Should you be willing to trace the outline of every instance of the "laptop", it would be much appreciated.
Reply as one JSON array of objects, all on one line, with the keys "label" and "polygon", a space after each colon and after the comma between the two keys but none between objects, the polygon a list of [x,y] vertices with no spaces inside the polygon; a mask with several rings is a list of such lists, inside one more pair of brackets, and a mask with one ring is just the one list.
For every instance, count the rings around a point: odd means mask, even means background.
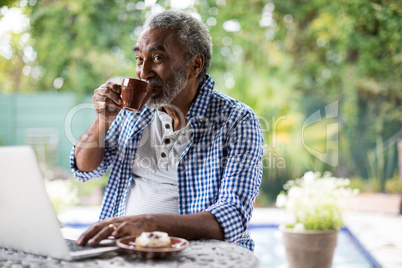
[{"label": "laptop", "polygon": [[0,146],[0,247],[66,260],[75,260],[98,256],[106,252],[115,251],[119,248],[114,245],[94,248],[86,247],[79,247],[74,249],[74,251],[69,248],[68,243],[75,246],[75,241],[66,241],[63,237],[60,229],[60,225],[46,191],[41,172],[39,168],[35,154],[31,147],[27,146]]}]

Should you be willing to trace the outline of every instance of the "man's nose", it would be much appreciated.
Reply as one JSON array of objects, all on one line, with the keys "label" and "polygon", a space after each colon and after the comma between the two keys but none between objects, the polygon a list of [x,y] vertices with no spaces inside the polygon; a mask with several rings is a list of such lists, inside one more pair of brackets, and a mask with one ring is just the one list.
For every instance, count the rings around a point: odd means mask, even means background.
[{"label": "man's nose", "polygon": [[146,60],[145,59],[139,70],[139,77],[146,80],[150,78],[155,76],[154,70],[153,69],[153,65],[152,61]]}]

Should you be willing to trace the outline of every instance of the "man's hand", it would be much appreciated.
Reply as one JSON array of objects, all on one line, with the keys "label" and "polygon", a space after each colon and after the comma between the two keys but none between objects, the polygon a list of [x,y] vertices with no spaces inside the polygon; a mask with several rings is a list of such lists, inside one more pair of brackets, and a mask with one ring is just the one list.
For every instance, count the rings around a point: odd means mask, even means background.
[{"label": "man's hand", "polygon": [[98,245],[100,241],[109,237],[109,236],[113,236],[117,238],[127,236],[138,236],[143,232],[161,231],[166,232],[171,236],[176,236],[190,240],[203,239],[213,239],[222,240],[225,238],[221,227],[214,215],[208,212],[200,212],[195,214],[183,215],[157,214],[130,216],[126,216],[106,219],[100,222],[94,224],[83,233],[77,241],[77,244],[82,246],[88,243],[90,246],[94,246]]},{"label": "man's hand", "polygon": [[113,82],[109,82],[102,85],[94,91],[93,101],[93,105],[99,117],[101,122],[105,122],[106,124],[110,124],[114,119],[117,115],[122,107],[121,108],[122,101],[120,97],[121,91],[121,86],[117,84],[111,83]]},{"label": "man's hand", "polygon": [[109,236],[113,236],[117,238],[125,236],[139,236],[143,232],[147,232],[154,231],[156,227],[155,224],[152,224],[152,218],[146,215],[140,215],[138,216],[126,216],[106,219],[100,222],[94,224],[85,231],[80,237],[77,241],[77,245],[84,245],[88,243],[91,246],[97,246],[101,240],[108,238]]}]

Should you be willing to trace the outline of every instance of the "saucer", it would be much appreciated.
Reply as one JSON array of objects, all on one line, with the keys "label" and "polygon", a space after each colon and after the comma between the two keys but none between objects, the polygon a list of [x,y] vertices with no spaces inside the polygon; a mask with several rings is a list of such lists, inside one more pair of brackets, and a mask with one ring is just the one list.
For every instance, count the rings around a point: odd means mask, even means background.
[{"label": "saucer", "polygon": [[137,248],[135,245],[135,241],[138,236],[131,236],[129,237],[121,238],[116,241],[116,245],[120,248],[126,251],[126,252],[134,254],[142,258],[153,259],[158,259],[171,257],[171,256],[176,254],[189,247],[189,243],[186,239],[175,237],[170,237],[171,241],[171,245],[170,248]]}]

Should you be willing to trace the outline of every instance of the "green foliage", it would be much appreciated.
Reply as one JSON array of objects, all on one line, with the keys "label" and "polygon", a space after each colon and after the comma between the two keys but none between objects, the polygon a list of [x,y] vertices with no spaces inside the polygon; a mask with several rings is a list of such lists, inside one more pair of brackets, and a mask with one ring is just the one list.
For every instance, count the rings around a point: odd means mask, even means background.
[{"label": "green foliage", "polygon": [[143,18],[141,11],[134,10],[130,12],[123,9],[123,2],[120,6],[114,1],[99,1],[41,1],[33,7],[31,18],[32,36],[35,40],[35,48],[38,53],[38,62],[43,68],[44,75],[35,85],[38,90],[49,90],[54,88],[54,80],[59,77],[63,79],[61,90],[74,91],[83,94],[89,92],[110,78],[116,76],[133,76],[133,55],[131,51],[135,36],[134,31],[137,26],[142,24]]},{"label": "green foliage", "polygon": [[[326,204],[321,207],[307,213],[306,214],[306,218],[303,222],[304,226],[306,230],[335,230],[340,228],[343,224],[343,222],[340,209],[334,204]],[[291,228],[290,226],[286,228]]]},{"label": "green foliage", "polygon": [[385,185],[385,188],[388,193],[395,194],[402,194],[402,179],[400,178],[399,177],[397,173],[395,173],[395,175],[391,178],[393,179],[388,180]]},{"label": "green foliage", "polygon": [[[395,151],[395,141],[402,136],[402,49],[402,2],[389,0],[340,0],[336,1],[318,0],[277,0],[265,1],[203,0],[183,8],[187,11],[198,15],[208,25],[212,38],[214,51],[210,73],[216,81],[217,89],[249,105],[259,117],[264,133],[265,146],[263,182],[261,186],[262,195],[256,200],[266,206],[272,201],[286,180],[300,176],[307,170],[330,170],[341,176],[359,176],[367,182],[369,177],[379,190],[383,190],[386,180],[391,177],[397,166],[397,155]],[[131,52],[146,17],[158,10],[171,8],[173,1],[156,1],[151,7],[147,1],[109,0],[82,1],[78,0],[43,0],[23,9],[24,14],[30,16],[31,28],[19,33],[12,33],[13,58],[6,60],[0,56],[0,86],[7,91],[46,91],[55,90],[76,92],[80,95],[89,94],[98,86],[113,77],[134,76],[134,54]],[[316,111],[324,111],[325,106],[336,101],[339,103],[339,115],[335,121],[325,120],[303,130],[303,122]],[[339,164],[333,167],[317,159],[306,150],[305,144],[321,153],[331,150],[339,150]],[[33,47],[38,56],[34,61],[24,62],[24,46]],[[339,137],[340,142],[327,149],[327,138]],[[20,40],[25,32],[30,34],[29,40],[21,47]],[[339,133],[326,127],[332,123],[339,123]],[[21,75],[21,70],[28,65],[31,69],[29,75]],[[8,6],[18,6],[19,1],[6,1]]]},{"label": "green foliage", "polygon": [[[370,170],[376,169],[375,177],[382,182],[392,174],[392,170],[396,168],[396,157],[390,154],[383,156],[376,152],[374,156],[382,161],[373,161],[367,158],[378,145],[378,139],[395,149],[395,138],[399,137],[402,126],[402,114],[401,103],[402,97],[401,34],[402,22],[401,18],[402,6],[400,1],[326,1],[317,0],[309,2],[297,1],[275,1],[276,15],[284,20],[277,20],[280,27],[277,34],[279,40],[285,40],[283,50],[289,53],[295,59],[292,71],[299,74],[298,89],[304,93],[302,99],[305,105],[305,114],[310,114],[320,106],[313,105],[321,102],[330,103],[336,100],[340,100],[340,164],[334,171],[341,174],[357,175],[368,178]],[[312,103],[307,101],[313,97]]]},{"label": "green foliage", "polygon": [[354,189],[358,189],[360,193],[361,192],[364,192],[366,190],[367,186],[367,181],[357,176],[355,176],[350,178],[350,187]]},{"label": "green foliage", "polygon": [[4,6],[8,6],[10,7],[16,2],[18,1],[16,0],[0,0],[0,7]]},{"label": "green foliage", "polygon": [[[2,20],[8,12],[9,12],[7,21],[1,21],[0,34],[0,90],[3,92],[9,92],[18,91],[24,88],[30,88],[28,76],[23,75],[22,69],[26,66],[30,66],[33,60],[26,57],[27,52],[32,50],[32,41],[28,32],[27,34],[30,10],[25,8],[21,8],[17,3],[17,1],[3,1],[3,5],[0,10],[0,20]],[[21,21],[19,25],[12,25],[13,22],[12,18],[17,18]],[[14,29],[11,31],[4,31],[7,29]]]}]

